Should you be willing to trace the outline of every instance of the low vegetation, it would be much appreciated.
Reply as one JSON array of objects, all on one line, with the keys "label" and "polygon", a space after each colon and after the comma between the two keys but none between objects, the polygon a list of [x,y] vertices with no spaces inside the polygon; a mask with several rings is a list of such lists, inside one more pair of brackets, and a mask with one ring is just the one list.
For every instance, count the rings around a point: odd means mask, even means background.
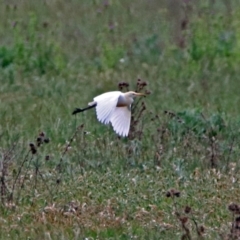
[{"label": "low vegetation", "polygon": [[[1,239],[225,239],[240,239],[239,162],[240,121],[238,108],[240,100],[239,89],[240,40],[239,3],[234,1],[147,1],[80,1],[72,0],[67,3],[59,1],[0,2],[1,19],[0,26],[0,154],[0,187]],[[97,121],[94,110],[74,116],[70,114],[75,107],[83,107],[98,94],[117,89],[122,91],[133,90],[146,93],[146,97],[133,102],[130,134],[128,138],[119,138],[109,126],[105,126]]]}]

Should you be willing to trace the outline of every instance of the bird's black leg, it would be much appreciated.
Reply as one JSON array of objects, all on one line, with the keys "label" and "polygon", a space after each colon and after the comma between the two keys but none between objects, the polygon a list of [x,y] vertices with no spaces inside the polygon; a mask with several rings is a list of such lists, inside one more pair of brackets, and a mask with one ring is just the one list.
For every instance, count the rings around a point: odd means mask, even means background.
[{"label": "bird's black leg", "polygon": [[96,107],[97,104],[93,104],[95,105],[92,105],[82,109],[78,108],[74,108],[76,109],[71,113],[74,115],[80,112],[82,112],[90,109]]}]

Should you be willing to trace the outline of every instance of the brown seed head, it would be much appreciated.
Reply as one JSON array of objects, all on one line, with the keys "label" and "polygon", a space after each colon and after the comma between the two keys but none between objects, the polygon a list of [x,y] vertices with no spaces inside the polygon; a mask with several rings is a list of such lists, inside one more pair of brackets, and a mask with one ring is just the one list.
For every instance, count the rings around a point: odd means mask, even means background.
[{"label": "brown seed head", "polygon": [[187,214],[191,212],[191,207],[187,206],[186,206],[184,210],[185,213]]},{"label": "brown seed head", "polygon": [[171,190],[167,191],[166,196],[167,197],[180,197],[180,191],[173,189],[169,189]]},{"label": "brown seed head", "polygon": [[45,22],[42,23],[42,26],[45,28],[47,28],[49,24],[49,23],[45,21]]},{"label": "brown seed head", "polygon": [[181,29],[184,30],[187,28],[188,23],[188,19],[183,19],[181,22]]},{"label": "brown seed head", "polygon": [[234,213],[235,214],[240,214],[240,206],[234,203],[232,203],[228,206],[228,210]]},{"label": "brown seed head", "polygon": [[200,234],[202,234],[206,231],[205,230],[204,226],[200,225],[202,226],[199,226],[199,230]]},{"label": "brown seed head", "polygon": [[239,224],[240,222],[240,216],[238,216],[237,218],[236,216],[235,222]]},{"label": "brown seed head", "polygon": [[127,87],[130,85],[126,82],[122,82],[122,84],[121,82],[122,86]]},{"label": "brown seed head", "polygon": [[174,195],[174,196],[179,197],[180,197],[180,192],[176,192]]},{"label": "brown seed head", "polygon": [[166,193],[166,197],[172,197],[172,195],[170,191],[167,191]]},{"label": "brown seed head", "polygon": [[37,137],[36,141],[37,143],[38,148],[43,142],[43,138],[41,137]]},{"label": "brown seed head", "polygon": [[40,132],[39,135],[41,137],[45,137],[45,133],[44,132]]},{"label": "brown seed head", "polygon": [[183,216],[185,217],[180,217],[179,219],[182,223],[183,224],[187,223],[188,219],[188,217]]},{"label": "brown seed head", "polygon": [[30,143],[29,146],[30,146],[30,150],[32,154],[36,154],[37,152],[37,150],[34,144],[32,143]]},{"label": "brown seed head", "polygon": [[44,143],[49,143],[50,141],[50,139],[49,138],[45,138],[44,141]]},{"label": "brown seed head", "polygon": [[80,124],[82,125],[78,126],[78,130],[81,130],[84,126],[84,124]]}]

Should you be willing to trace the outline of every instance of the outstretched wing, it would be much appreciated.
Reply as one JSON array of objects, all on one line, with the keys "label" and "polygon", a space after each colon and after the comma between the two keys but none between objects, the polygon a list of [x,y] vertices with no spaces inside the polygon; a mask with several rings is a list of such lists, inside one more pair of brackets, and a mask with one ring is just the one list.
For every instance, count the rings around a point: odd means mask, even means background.
[{"label": "outstretched wing", "polygon": [[130,127],[131,115],[131,111],[129,107],[127,106],[125,107],[117,107],[114,111],[111,116],[110,121],[112,124],[114,130],[118,135],[123,136],[128,136],[129,131]]},{"label": "outstretched wing", "polygon": [[105,124],[108,124],[113,113],[116,108],[117,104],[119,98],[122,93],[119,91],[111,91],[113,92],[108,92],[100,95],[94,98],[94,102],[98,103],[97,104],[96,108],[97,118],[99,121]]}]

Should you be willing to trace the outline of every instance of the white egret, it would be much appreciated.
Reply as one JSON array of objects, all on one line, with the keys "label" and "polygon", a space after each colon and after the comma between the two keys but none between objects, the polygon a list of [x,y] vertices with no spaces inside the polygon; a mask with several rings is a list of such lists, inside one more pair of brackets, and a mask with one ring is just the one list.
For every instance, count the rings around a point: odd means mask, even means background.
[{"label": "white egret", "polygon": [[131,115],[131,105],[134,101],[134,97],[139,96],[146,96],[142,93],[138,93],[131,91],[124,93],[117,91],[113,91],[105,93],[98,96],[93,99],[94,101],[89,103],[87,107],[83,109],[77,108],[71,113],[74,114],[96,107],[97,119],[102,123],[106,124],[111,123],[115,132],[120,136],[128,136],[129,131],[130,127]]}]

